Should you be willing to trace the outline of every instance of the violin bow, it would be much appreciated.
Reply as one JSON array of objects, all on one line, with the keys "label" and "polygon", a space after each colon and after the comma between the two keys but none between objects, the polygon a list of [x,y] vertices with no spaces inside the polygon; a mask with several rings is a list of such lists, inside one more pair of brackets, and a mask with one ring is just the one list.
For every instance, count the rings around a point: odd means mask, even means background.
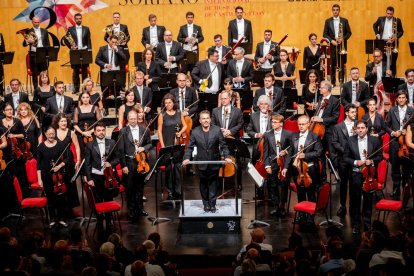
[{"label": "violin bow", "polygon": [[40,110],[39,108],[32,118],[29,123],[25,130],[24,130],[27,135],[27,132],[33,122],[37,115]]},{"label": "violin bow", "polygon": [[[117,140],[113,146],[110,150],[108,154],[105,157],[103,161],[104,163],[107,162],[107,161],[116,148],[119,143],[125,132],[124,132],[120,135],[119,136]],[[102,166],[102,169],[104,169],[104,166]]]},{"label": "violin bow", "polygon": [[52,167],[50,171],[51,172],[53,171],[54,167],[56,167],[57,164],[62,157],[63,155],[69,147],[70,146],[72,142],[68,143],[67,145],[62,152],[55,162],[52,163]]},{"label": "violin bow", "polygon": [[305,147],[300,151],[296,153],[293,157],[294,158],[295,158],[302,152],[303,152],[308,148],[317,142],[319,140],[316,140],[312,142],[312,143]]},{"label": "violin bow", "polygon": [[11,130],[11,128],[13,128],[17,122],[17,121],[16,119],[15,121],[13,117],[14,122],[9,128],[8,127],[5,133],[3,133],[3,134],[0,138],[0,140],[4,138],[2,137],[5,137]]},{"label": "violin bow", "polygon": [[139,143],[133,143],[135,144],[139,147],[142,143],[145,136],[148,131],[149,128],[155,121],[159,116],[166,108],[166,106],[164,106],[158,114],[157,112],[157,115],[153,118],[151,120],[148,124],[141,138],[138,142]]}]

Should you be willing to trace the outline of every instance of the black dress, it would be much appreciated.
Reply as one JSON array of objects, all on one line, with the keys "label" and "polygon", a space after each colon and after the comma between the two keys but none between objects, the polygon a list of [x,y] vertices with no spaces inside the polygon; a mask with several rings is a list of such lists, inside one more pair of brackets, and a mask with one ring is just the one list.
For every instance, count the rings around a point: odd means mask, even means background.
[{"label": "black dress", "polygon": [[[91,104],[98,107],[100,97],[99,93],[94,93],[96,94],[90,95],[90,100]],[[81,102],[82,93],[81,92],[78,98],[78,101]]]},{"label": "black dress", "polygon": [[176,130],[177,126],[177,124],[180,129],[182,127],[181,114],[179,110],[176,110],[175,114],[174,115],[170,115],[166,112],[165,111],[162,113],[163,117],[162,135],[163,137],[164,145],[166,146],[170,146],[175,145]]},{"label": "black dress", "polygon": [[[309,90],[307,83],[306,85],[303,85],[302,94],[302,103],[305,104],[305,108],[307,108],[306,104],[304,103],[313,103],[315,100],[315,93]],[[314,114],[316,110],[309,110],[307,109],[306,111],[311,118]],[[319,88],[316,92],[316,101],[317,103],[320,96],[320,93]]]},{"label": "black dress", "polygon": [[[40,127],[34,119],[31,123],[29,120],[29,123],[27,125],[23,125],[25,134],[25,137],[26,141],[30,143],[30,152],[32,153],[33,157],[36,157],[36,155],[38,144],[38,138],[41,133],[41,129]],[[30,123],[30,127],[29,125]]]},{"label": "black dress", "polygon": [[147,75],[147,73],[152,80],[151,84],[149,86],[152,90],[153,91],[157,91],[159,90],[158,86],[158,82],[160,78],[162,72],[161,69],[160,64],[154,61],[151,61],[149,68],[147,68],[145,61],[143,61],[138,63],[138,71],[140,71]]},{"label": "black dress", "polygon": [[[285,81],[284,85],[283,86],[283,81],[279,80],[277,80],[274,85],[280,88],[293,88],[294,86],[294,81],[289,80]],[[282,63],[278,62],[274,65],[273,70],[274,68],[274,75],[277,77],[282,77],[284,74],[282,70],[281,64]],[[290,77],[294,75],[295,69],[295,65],[288,63],[285,71],[286,75],[286,76]]]},{"label": "black dress", "polygon": [[[385,123],[385,122],[382,116],[378,113],[375,114],[375,118],[370,118],[370,117],[369,113],[366,113],[361,119],[366,121],[367,123],[368,133],[371,134],[371,133],[378,134],[379,138],[380,138],[386,133],[385,128],[386,128]],[[374,119],[374,123],[372,123],[372,119]]]},{"label": "black dress", "polygon": [[322,54],[320,45],[319,44],[316,52],[314,55],[313,53],[309,46],[305,47],[304,50],[303,64],[303,68],[308,71],[309,70],[314,69],[318,71],[320,70],[320,60],[321,54]]},{"label": "black dress", "polygon": [[[55,93],[55,88],[51,85],[50,88],[49,92],[42,92],[38,86],[34,91],[33,101],[33,105],[35,108],[35,112],[42,107],[46,106],[47,99],[54,96],[56,92]],[[42,127],[45,131],[46,129],[51,123],[52,118],[48,117],[49,116],[44,116],[44,113],[40,110],[38,114],[39,122],[41,122],[42,126]]]}]

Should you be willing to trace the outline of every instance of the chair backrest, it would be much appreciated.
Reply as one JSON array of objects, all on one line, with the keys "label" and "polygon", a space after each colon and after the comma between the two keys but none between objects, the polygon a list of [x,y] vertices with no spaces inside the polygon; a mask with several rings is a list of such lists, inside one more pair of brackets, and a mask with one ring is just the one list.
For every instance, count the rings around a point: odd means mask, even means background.
[{"label": "chair backrest", "polygon": [[385,153],[389,153],[389,151],[390,145],[389,147],[390,135],[387,133],[386,133],[382,136],[383,146],[383,152]]},{"label": "chair backrest", "polygon": [[156,146],[156,158],[158,158],[158,155],[161,148],[161,145],[159,141]]},{"label": "chair backrest", "polygon": [[404,187],[403,191],[402,204],[402,210],[405,210],[409,200],[410,196],[411,188],[412,188],[410,183],[407,183]]},{"label": "chair backrest", "polygon": [[377,169],[377,179],[378,183],[379,183],[383,185],[386,181],[387,177],[387,161],[385,160],[383,160],[379,162]]},{"label": "chair backrest", "polygon": [[23,197],[20,185],[18,180],[17,177],[13,177],[13,184],[15,191],[17,199],[20,203],[21,203],[23,199]]},{"label": "chair backrest", "polygon": [[284,121],[283,128],[292,132],[298,132],[299,130],[298,123],[297,125],[297,120],[293,120],[287,119],[289,120]]},{"label": "chair backrest", "polygon": [[76,149],[73,142],[72,142],[70,146],[70,150],[72,151],[74,158],[74,162],[76,163],[79,157],[78,157],[76,153]]},{"label": "chair backrest", "polygon": [[25,166],[26,168],[27,179],[30,184],[37,182],[38,182],[37,169],[37,163],[36,159],[33,158],[29,160],[28,159]]},{"label": "chair backrest", "polygon": [[319,192],[316,204],[316,212],[326,209],[329,202],[330,190],[330,184],[328,183],[324,183],[326,184],[323,184]]},{"label": "chair backrest", "polygon": [[84,183],[83,186],[83,188],[85,192],[88,202],[89,208],[95,211],[95,200],[92,189],[87,183]]}]

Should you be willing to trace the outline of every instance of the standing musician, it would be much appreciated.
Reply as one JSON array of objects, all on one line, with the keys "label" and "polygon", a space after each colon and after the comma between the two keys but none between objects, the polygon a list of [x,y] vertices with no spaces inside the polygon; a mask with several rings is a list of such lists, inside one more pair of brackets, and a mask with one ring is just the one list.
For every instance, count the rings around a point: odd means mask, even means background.
[{"label": "standing musician", "polygon": [[341,85],[344,80],[345,69],[345,65],[347,61],[347,51],[346,53],[348,39],[350,38],[352,34],[349,23],[347,19],[339,16],[340,10],[340,6],[337,4],[333,4],[332,9],[333,17],[326,19],[323,32],[323,37],[329,40],[330,44],[331,82],[335,87],[336,81],[336,70],[338,67],[339,73],[339,78]]},{"label": "standing musician", "polygon": [[[254,59],[256,62],[260,63],[260,70],[263,71],[267,71],[271,72],[272,68],[272,63],[279,61],[279,54],[280,48],[277,44],[277,42],[272,41],[272,30],[268,29],[267,28],[264,32],[264,41],[257,44]],[[272,51],[272,53],[268,52]]]},{"label": "standing musician", "polygon": [[175,98],[178,105],[178,109],[181,111],[184,116],[190,116],[194,118],[198,109],[198,103],[194,103],[197,101],[197,95],[195,89],[191,87],[186,87],[186,75],[182,73],[177,75],[177,81],[178,87],[171,90],[170,92]]},{"label": "standing musician", "polygon": [[412,68],[410,68],[405,71],[406,83],[402,84],[398,87],[398,90],[401,90],[406,91],[406,92],[408,96],[408,102],[407,104],[412,107],[414,107],[414,69]]},{"label": "standing musician", "polygon": [[[291,134],[291,138],[289,152],[285,162],[286,166],[282,172],[282,176],[286,177],[287,173],[291,166],[301,167],[300,162],[306,162],[308,166],[308,173],[311,179],[311,186],[306,187],[298,181],[298,170],[293,168],[293,178],[297,187],[297,191],[298,202],[306,200],[316,202],[316,197],[315,192],[320,185],[319,160],[323,153],[323,148],[318,135],[315,134],[308,130],[309,129],[310,121],[309,117],[302,115],[298,119],[299,132]],[[299,220],[303,218],[300,217]]]},{"label": "standing musician", "polygon": [[39,122],[28,103],[21,103],[18,108],[16,116],[22,123],[24,130],[24,142],[30,144],[25,144],[25,147],[21,147],[26,151],[29,151],[33,157],[36,157],[36,152],[38,146],[43,140],[40,122]]},{"label": "standing musician", "polygon": [[180,73],[179,63],[184,57],[184,53],[182,48],[179,42],[172,40],[172,33],[169,29],[164,32],[164,42],[160,42],[157,47],[156,52],[156,59],[160,64],[162,68],[162,73]]},{"label": "standing musician", "polygon": [[356,124],[356,130],[357,134],[349,138],[349,146],[345,147],[344,160],[348,166],[352,167],[352,173],[350,179],[350,210],[351,222],[353,229],[352,233],[357,235],[360,233],[361,215],[361,194],[363,197],[363,205],[362,210],[363,214],[364,232],[369,231],[371,227],[372,203],[372,198],[373,194],[365,191],[363,189],[364,182],[369,180],[369,176],[364,178],[364,171],[374,164],[375,168],[382,159],[382,153],[380,140],[374,137],[367,135],[368,130],[366,121],[360,120]]},{"label": "standing musician", "polygon": [[149,49],[145,49],[142,54],[142,60],[144,61],[139,62],[138,65],[137,70],[143,72],[144,74],[145,85],[150,88],[151,88],[152,91],[158,91],[158,84],[157,84],[160,78],[161,74],[161,69],[160,64],[155,61],[155,52],[150,47]]},{"label": "standing musician", "polygon": [[305,104],[306,112],[310,117],[313,117],[315,112],[317,108],[317,104],[320,97],[319,85],[320,81],[319,76],[316,70],[314,69],[310,69],[307,74],[305,82],[302,89],[302,103],[304,103]]},{"label": "standing musician", "polygon": [[405,91],[398,91],[396,95],[396,106],[391,108],[386,119],[386,131],[390,134],[391,138],[397,137],[391,141],[390,146],[389,153],[391,165],[392,166],[391,173],[392,178],[393,182],[393,191],[391,195],[396,199],[400,200],[400,188],[402,183],[406,183],[407,178],[409,173],[407,163],[409,162],[403,162],[407,159],[399,157],[398,153],[400,146],[399,142],[400,136],[406,134],[406,129],[403,129],[404,124],[408,123],[408,120],[412,120],[412,116],[414,113],[414,108],[407,106],[407,95]]},{"label": "standing musician", "polygon": [[[92,187],[97,201],[102,202],[113,200],[114,195],[116,196],[113,191],[118,187],[108,186],[104,185],[110,180],[105,178],[104,170],[113,170],[119,162],[119,158],[114,147],[116,147],[115,141],[105,138],[106,132],[106,125],[102,122],[98,122],[94,127],[95,139],[86,145],[85,154],[85,173],[88,185]],[[107,230],[112,228],[111,217],[111,213],[106,213],[105,217]]]},{"label": "standing musician", "polygon": [[124,128],[120,131],[121,138],[119,146],[119,156],[123,174],[123,181],[126,185],[127,199],[127,206],[129,213],[129,219],[135,219],[139,216],[147,216],[148,214],[145,210],[143,204],[143,196],[145,173],[138,173],[137,169],[138,165],[136,158],[136,154],[143,152],[147,154],[151,148],[151,138],[148,131],[137,125],[137,119],[138,115],[135,110],[131,110],[128,114],[128,126]]},{"label": "standing musician", "polygon": [[39,85],[34,91],[33,97],[33,101],[32,105],[36,111],[40,109],[38,116],[39,120],[42,124],[43,131],[45,131],[51,122],[51,118],[44,115],[44,111],[45,113],[46,107],[47,99],[54,96],[56,93],[53,85],[50,84],[50,80],[47,71],[42,71],[39,75]]},{"label": "standing musician", "polygon": [[348,190],[348,184],[350,172],[351,167],[344,162],[344,156],[345,148],[349,146],[349,138],[356,135],[355,128],[355,123],[357,112],[357,107],[353,104],[347,104],[344,109],[345,115],[346,116],[344,121],[335,125],[332,130],[332,142],[334,150],[331,154],[332,158],[337,169],[340,177],[340,206],[337,212],[337,216],[344,217],[347,212],[346,206]]},{"label": "standing musician", "polygon": [[[178,42],[182,43],[183,50],[185,55],[186,52],[193,52],[197,54],[196,62],[200,61],[199,60],[199,45],[204,39],[201,26],[193,24],[194,18],[194,13],[190,11],[186,13],[187,24],[181,26],[177,38]],[[192,64],[186,63],[182,66],[187,68],[182,68],[182,72],[187,73],[187,71],[192,71],[196,63]]]},{"label": "standing musician", "polygon": [[[230,154],[222,134],[219,127],[211,124],[210,112],[206,110],[200,112],[200,126],[197,127],[192,131],[189,143],[184,156],[183,166],[187,165],[191,158],[195,147],[197,147],[197,160],[202,161],[217,161],[221,160],[220,155],[220,151],[222,152],[227,163],[231,163]],[[205,165],[198,165],[200,181],[200,191],[205,212],[209,212],[216,213],[216,203],[218,187],[218,178],[220,165],[212,164],[207,164]]]},{"label": "standing musician", "polygon": [[244,58],[245,50],[241,47],[237,47],[234,51],[234,59],[232,59],[228,62],[227,71],[227,77],[231,78],[233,82],[233,87],[237,89],[242,89],[245,91],[250,91],[250,83],[253,79],[253,69],[252,62]]},{"label": "standing musician", "polygon": [[312,69],[317,70],[321,70],[321,57],[322,53],[320,44],[317,44],[317,36],[315,33],[311,33],[308,37],[309,41],[310,41],[310,45],[304,48],[303,67],[306,71],[308,71]]},{"label": "standing musician", "polygon": [[[0,33],[0,52],[4,52],[6,51],[5,44],[4,40],[3,35],[4,34]],[[0,64],[0,81],[3,81],[4,79],[4,71],[3,64]],[[0,87],[0,96],[3,96],[4,94],[4,84],[1,84]]]},{"label": "standing musician", "polygon": [[[324,137],[322,141],[324,152],[328,151],[329,153],[333,153],[332,138],[332,129],[337,123],[339,117],[340,109],[340,102],[336,97],[331,94],[332,90],[332,85],[327,81],[322,81],[320,85],[320,92],[322,97],[318,103],[319,112],[312,117],[311,121],[317,123],[322,123],[325,129],[325,133]],[[326,168],[325,155],[322,155],[322,172],[321,179],[323,183],[326,182]]]},{"label": "standing musician", "polygon": [[220,93],[218,97],[218,107],[221,107],[221,98],[220,98],[222,93],[229,93],[230,97],[230,103],[231,105],[240,109],[241,109],[241,100],[239,92],[235,91],[232,90],[233,86],[233,82],[232,82],[231,78],[226,78],[225,77],[223,87],[224,85],[224,90],[221,92]]},{"label": "standing musician", "polygon": [[0,153],[2,156],[0,159],[0,181],[3,185],[0,185],[0,219],[4,219],[3,218],[13,206],[13,199],[8,195],[13,194],[14,190],[12,186],[12,180],[9,174],[4,170],[7,170],[7,160],[10,157],[6,157],[4,151],[8,147],[7,142],[6,135],[2,135],[7,131],[2,127],[0,127]]},{"label": "standing musician", "polygon": [[[82,88],[82,92],[84,91],[88,93],[89,94],[91,103],[98,108],[101,114],[103,114],[104,109],[101,96],[99,92],[95,89],[94,88],[94,83],[92,79],[91,78],[87,78],[83,81]],[[78,100],[78,106],[82,105],[81,104],[81,98],[82,94],[80,94]]]},{"label": "standing musician", "polygon": [[354,104],[357,108],[362,107],[366,112],[367,108],[367,102],[370,97],[370,93],[369,89],[368,84],[364,82],[359,80],[360,75],[359,74],[359,69],[356,67],[352,67],[350,71],[351,80],[345,83],[342,88],[341,97],[341,101],[343,105]]},{"label": "standing musician", "polygon": [[386,63],[382,61],[383,59],[382,51],[378,49],[375,49],[373,54],[374,60],[373,62],[366,65],[366,68],[365,81],[369,82],[370,87],[371,91],[371,95],[372,95],[374,91],[374,87],[380,80],[381,82],[382,77],[391,76],[392,76],[392,71],[390,70],[386,70]]},{"label": "standing musician", "polygon": [[243,116],[242,112],[239,108],[235,107],[230,104],[230,96],[228,92],[223,91],[220,95],[221,107],[217,107],[213,109],[212,114],[212,124],[216,125],[220,127],[224,137],[231,136],[235,138],[239,138],[240,129],[242,128],[243,124]]},{"label": "standing musician", "polygon": [[390,67],[391,71],[396,75],[396,64],[398,57],[398,53],[399,39],[403,36],[404,32],[402,25],[401,19],[394,17],[394,7],[390,6],[386,10],[386,16],[382,16],[378,17],[377,21],[373,24],[373,28],[376,38],[376,39],[385,41],[387,45],[393,47],[392,55],[392,59]]},{"label": "standing musician", "polygon": [[385,122],[383,116],[378,113],[377,110],[377,102],[376,98],[370,98],[367,103],[368,111],[361,119],[367,122],[368,131],[369,135],[374,137],[381,138],[386,132],[386,127]]},{"label": "standing musician", "polygon": [[4,101],[5,103],[9,103],[12,105],[13,109],[13,115],[17,110],[19,104],[24,102],[29,103],[29,101],[28,94],[19,90],[21,90],[21,83],[19,79],[13,78],[10,82],[11,93],[5,95],[4,97]]},{"label": "standing musician", "polygon": [[281,49],[279,53],[279,57],[280,61],[276,62],[273,66],[274,73],[276,82],[276,86],[283,89],[286,88],[294,88],[296,79],[295,72],[295,66],[294,64],[289,62],[289,59],[287,50],[283,49]]},{"label": "standing musician", "polygon": [[254,99],[253,100],[253,109],[256,113],[259,109],[258,100],[262,95],[266,95],[269,99],[270,103],[269,107],[272,112],[283,115],[286,110],[285,97],[282,89],[276,86],[274,86],[275,82],[275,78],[272,73],[267,73],[264,78],[264,83],[265,87],[256,90]]},{"label": "standing musician", "polygon": [[118,114],[118,128],[119,130],[124,127],[127,123],[127,118],[129,111],[130,111],[135,108],[137,104],[134,91],[131,89],[125,92],[125,96],[124,103],[119,107]]},{"label": "standing musician", "polygon": [[[57,223],[64,227],[68,226],[65,221],[68,217],[67,212],[67,206],[66,193],[56,193],[54,190],[59,183],[54,183],[54,177],[58,180],[59,176],[54,173],[62,173],[62,168],[67,168],[70,166],[70,162],[68,153],[70,150],[66,149],[66,144],[58,141],[56,138],[56,132],[54,128],[50,127],[46,131],[46,140],[39,145],[37,153],[37,173],[39,186],[44,188],[48,201],[48,208],[50,220],[50,227],[54,227]],[[62,182],[66,184],[70,184],[64,180]],[[64,159],[58,159],[62,155]]]},{"label": "standing musician", "polygon": [[41,19],[35,15],[32,19],[32,23],[33,27],[26,30],[24,35],[26,39],[22,42],[24,47],[29,46],[29,63],[28,65],[32,74],[32,79],[33,87],[36,88],[38,87],[38,77],[39,73],[48,69],[48,65],[46,60],[36,60],[36,51],[38,48],[49,47],[50,45],[48,36],[48,32],[45,28],[40,28]]},{"label": "standing musician", "polygon": [[81,159],[83,159],[85,152],[85,145],[93,141],[93,136],[94,132],[92,126],[96,121],[101,119],[101,113],[96,106],[91,104],[91,99],[88,92],[85,91],[81,93],[81,102],[80,106],[76,107],[74,111],[73,121],[73,125],[74,129],[77,133],[78,141],[80,146],[81,154]]},{"label": "standing musician", "polygon": [[[223,57],[231,50],[231,48],[224,45],[223,44],[222,35],[220,34],[216,34],[213,39],[214,39],[215,46],[211,46],[208,50],[215,50],[217,51],[219,55],[218,62],[219,62],[223,65],[225,65],[227,64],[227,60],[233,58],[231,54],[226,58]],[[226,70],[226,65],[225,67]]]},{"label": "standing musician", "polygon": [[[79,50],[83,50],[87,49],[88,51],[92,51],[91,36],[90,31],[88,26],[82,26],[82,14],[77,12],[74,16],[74,20],[77,25],[69,27],[67,32],[64,38],[66,46],[72,51]],[[81,74],[83,82],[88,76],[88,68],[89,64],[77,65],[71,65],[72,69],[73,69],[72,80],[74,87],[74,93],[78,93],[80,90],[80,81],[79,74]]]},{"label": "standing musician", "polygon": [[136,102],[141,104],[144,108],[144,111],[146,115],[147,119],[150,118],[149,114],[150,114],[153,95],[152,89],[144,85],[144,73],[140,71],[136,71],[135,74],[135,84],[132,88],[133,92],[134,91]]},{"label": "standing musician", "polygon": [[156,49],[159,43],[163,42],[163,38],[165,30],[165,26],[157,26],[156,22],[158,17],[154,14],[150,14],[148,18],[150,24],[151,25],[144,28],[143,27],[141,43],[147,49],[152,49],[152,50]]},{"label": "standing musician", "polygon": [[70,97],[64,95],[64,85],[63,81],[56,81],[54,85],[54,86],[56,93],[55,95],[47,99],[46,104],[45,111],[45,115],[49,117],[52,117],[57,114],[60,113],[66,114],[67,116],[72,117],[74,105],[73,104],[73,99]]},{"label": "standing musician", "polygon": [[245,50],[246,54],[251,54],[253,45],[253,37],[252,26],[251,21],[243,18],[244,12],[241,6],[235,7],[236,19],[229,21],[228,28],[228,45],[233,46],[243,37],[245,37],[244,41],[241,43],[241,47]]},{"label": "standing musician", "polygon": [[208,49],[208,59],[201,61],[197,62],[191,73],[192,78],[195,84],[196,89],[201,89],[200,86],[204,86],[204,90],[200,90],[206,93],[218,93],[221,87],[223,73],[223,69],[222,65],[218,61],[219,55],[217,51]]},{"label": "standing musician", "polygon": [[[264,134],[264,160],[266,171],[268,174],[268,182],[270,186],[270,194],[273,201],[275,209],[270,212],[271,215],[275,215],[284,218],[286,215],[285,205],[287,201],[289,178],[281,179],[279,177],[279,172],[286,175],[288,166],[285,159],[288,153],[288,147],[290,147],[292,133],[290,131],[283,129],[284,117],[280,114],[271,115],[271,127],[272,129]],[[284,168],[279,167],[279,162],[278,158],[280,158]]]},{"label": "standing musician", "polygon": [[[175,96],[169,93],[167,93],[162,100],[162,108],[165,109],[158,117],[158,132],[159,142],[162,148],[179,144],[181,144],[181,138],[185,138],[189,139],[189,137],[183,137],[183,135],[187,129],[187,125],[183,114],[180,110]],[[181,175],[180,173],[181,167],[178,163],[173,165],[173,169],[169,164],[166,168],[165,180],[168,185],[168,200],[180,199],[181,195]],[[186,82],[181,79],[185,74],[179,74],[178,77],[180,82]]]}]

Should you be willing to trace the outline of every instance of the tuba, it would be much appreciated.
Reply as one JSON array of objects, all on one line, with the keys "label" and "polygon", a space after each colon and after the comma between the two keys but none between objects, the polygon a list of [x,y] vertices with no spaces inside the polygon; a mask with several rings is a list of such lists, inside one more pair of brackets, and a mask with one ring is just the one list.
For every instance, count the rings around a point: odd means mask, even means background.
[{"label": "tuba", "polygon": [[341,39],[340,49],[339,53],[341,54],[339,55],[346,55],[347,53],[344,43],[343,30],[343,24],[341,23],[339,23],[339,26],[338,39]]},{"label": "tuba", "polygon": [[393,43],[395,43],[394,47],[392,51],[394,53],[398,53],[398,40],[397,33],[398,35],[397,30],[397,18],[393,18],[392,27],[392,32],[394,39],[395,37],[395,42]]},{"label": "tuba", "polygon": [[22,29],[15,33],[23,35],[24,39],[27,40],[30,38],[34,40],[32,46],[36,47],[38,43],[38,38],[36,34],[32,31],[27,31],[30,29]]}]

